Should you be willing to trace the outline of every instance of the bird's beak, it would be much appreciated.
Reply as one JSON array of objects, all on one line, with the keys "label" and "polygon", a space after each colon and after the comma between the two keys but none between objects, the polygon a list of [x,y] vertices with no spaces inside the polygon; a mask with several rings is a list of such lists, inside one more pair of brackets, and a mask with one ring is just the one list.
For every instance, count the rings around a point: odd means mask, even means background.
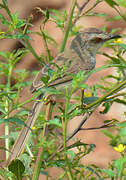
[{"label": "bird's beak", "polygon": [[110,35],[110,37],[105,40],[107,41],[113,39],[117,39],[122,37],[119,35]]}]

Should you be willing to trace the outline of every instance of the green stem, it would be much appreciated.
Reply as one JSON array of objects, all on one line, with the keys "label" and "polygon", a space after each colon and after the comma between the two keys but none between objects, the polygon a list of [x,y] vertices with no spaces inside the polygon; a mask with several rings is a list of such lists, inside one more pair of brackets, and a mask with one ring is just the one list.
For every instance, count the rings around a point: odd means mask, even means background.
[{"label": "green stem", "polygon": [[[9,155],[9,137],[8,139],[9,133],[9,124],[7,123],[5,123],[5,135],[7,138],[5,140],[5,146],[7,150],[6,153],[6,159],[8,159]],[[11,63],[10,61],[10,63],[9,66],[10,64],[9,69],[8,76],[7,87],[6,91],[9,92],[11,87],[11,78],[12,74],[13,66]],[[5,101],[5,108],[6,114],[7,114],[5,118],[8,118],[9,116],[9,112],[8,114],[9,110],[9,102],[7,98]]]},{"label": "green stem", "polygon": [[43,158],[44,148],[42,146],[42,144],[39,150],[38,156],[37,157],[35,170],[33,175],[32,180],[38,180],[39,178],[40,171],[41,167],[42,160]]},{"label": "green stem", "polygon": [[[5,142],[5,148],[7,149],[6,154],[6,159],[8,159],[9,155],[9,137],[8,139],[9,133],[9,127],[8,123],[5,123],[5,137],[6,135]],[[5,110],[7,113],[9,108],[8,106],[9,104],[7,99],[5,102],[6,103]],[[8,114],[7,116],[4,118],[8,118]]]},{"label": "green stem", "polygon": [[[69,106],[70,98],[68,95],[67,100],[65,108],[65,115],[64,120],[65,118],[64,131],[64,148],[66,152],[67,142],[67,131],[68,117],[68,112]],[[68,89],[65,90],[68,91]]]},{"label": "green stem", "polygon": [[81,89],[81,107],[83,107],[83,103],[84,95],[84,89]]},{"label": "green stem", "polygon": [[[35,165],[34,172],[32,180],[38,180],[39,178],[40,171],[41,167],[41,164],[43,159],[43,155],[45,151],[44,148],[44,147],[42,143],[39,149],[39,151]],[[46,118],[48,122],[50,120],[52,115],[52,111],[53,105],[50,103],[49,103],[46,110]],[[47,123],[45,123],[43,129],[42,137],[39,139],[42,139],[43,144],[44,143],[46,140],[47,139],[46,136],[48,129]],[[44,142],[43,140],[44,138]]]},{"label": "green stem", "polygon": [[42,93],[38,94],[40,93],[37,94],[33,96],[31,97],[33,98],[26,100],[26,101],[21,103],[16,106],[17,109],[33,101],[35,101],[35,99]]},{"label": "green stem", "polygon": [[[19,104],[15,104],[11,109],[11,111],[10,109],[7,113],[8,116],[12,111],[13,113],[13,110],[18,109],[29,103],[33,101],[35,101],[35,99],[43,92],[38,91],[38,92],[34,94],[31,98]],[[17,99],[16,100],[17,102]]]},{"label": "green stem", "polygon": [[98,104],[99,104],[104,101],[107,97],[117,92],[117,90],[118,90],[125,85],[126,85],[126,80],[125,80],[120,83],[114,88],[107,93],[105,94],[107,95],[105,95],[99,99],[92,103],[86,106],[85,109],[89,109],[93,107]]},{"label": "green stem", "polygon": [[50,63],[51,58],[51,54],[49,49],[48,46],[45,34],[41,27],[40,28],[41,32],[44,42],[47,54],[48,54],[48,60]]},{"label": "green stem", "polygon": [[15,100],[15,104],[19,104],[20,95],[22,88],[20,86],[17,91],[16,99]]},{"label": "green stem", "polygon": [[68,167],[69,173],[69,177],[70,175],[69,179],[74,179],[73,176],[73,174],[71,170],[71,165],[68,158],[67,153],[67,132],[68,118],[69,105],[70,103],[71,93],[70,95],[67,88],[66,90],[66,94],[67,100],[65,108],[65,115],[64,120],[65,118],[64,131],[64,149],[65,153],[64,156]]},{"label": "green stem", "polygon": [[8,75],[7,90],[8,91],[9,91],[11,86],[11,78],[12,74],[13,66],[11,63],[10,61],[10,63]]},{"label": "green stem", "polygon": [[26,46],[30,51],[34,57],[38,60],[41,65],[42,63],[42,62],[40,58],[37,53],[36,53],[34,49],[28,40],[29,39],[25,39],[25,42],[27,46]]},{"label": "green stem", "polygon": [[64,51],[67,41],[69,34],[71,28],[73,15],[76,4],[76,0],[71,0],[73,1],[72,4],[71,9],[69,14],[68,19],[66,26],[66,30],[65,34],[61,47],[60,52],[62,53]]}]

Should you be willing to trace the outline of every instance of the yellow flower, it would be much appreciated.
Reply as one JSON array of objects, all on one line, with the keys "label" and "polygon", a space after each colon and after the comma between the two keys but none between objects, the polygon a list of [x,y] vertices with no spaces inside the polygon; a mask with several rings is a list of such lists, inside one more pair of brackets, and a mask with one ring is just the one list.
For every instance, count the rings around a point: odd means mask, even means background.
[{"label": "yellow flower", "polygon": [[119,38],[113,41],[116,43],[124,43],[122,39],[121,38]]},{"label": "yellow flower", "polygon": [[92,93],[90,92],[84,92],[84,96],[87,97],[92,97]]},{"label": "yellow flower", "polygon": [[124,151],[126,147],[126,145],[120,144],[117,146],[113,148],[118,152],[120,152],[120,153]]},{"label": "yellow flower", "polygon": [[35,130],[36,129],[35,125],[33,128],[32,126],[32,130]]}]

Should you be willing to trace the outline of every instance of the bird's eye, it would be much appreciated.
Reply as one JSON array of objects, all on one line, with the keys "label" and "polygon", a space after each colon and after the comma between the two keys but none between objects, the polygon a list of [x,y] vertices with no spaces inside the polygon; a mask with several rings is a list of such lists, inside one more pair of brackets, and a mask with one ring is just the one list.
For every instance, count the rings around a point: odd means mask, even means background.
[{"label": "bird's eye", "polygon": [[99,43],[103,41],[103,39],[98,37],[95,38],[94,37],[91,41],[95,43]]}]

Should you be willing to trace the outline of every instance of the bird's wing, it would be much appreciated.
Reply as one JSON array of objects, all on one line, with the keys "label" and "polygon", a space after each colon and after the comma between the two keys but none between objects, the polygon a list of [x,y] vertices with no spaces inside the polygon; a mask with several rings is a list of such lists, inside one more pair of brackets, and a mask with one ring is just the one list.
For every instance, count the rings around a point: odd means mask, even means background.
[{"label": "bird's wing", "polygon": [[[42,68],[42,69],[37,75],[33,81],[32,88],[31,86],[31,91],[33,92],[39,89],[44,87],[45,85],[43,81],[41,80],[45,77],[49,76],[48,74],[48,70],[50,69],[54,71],[54,74],[56,71],[56,77],[55,75],[51,77],[50,76],[48,87],[50,87],[55,86],[55,87],[60,84],[63,84],[67,82],[72,81],[72,74],[76,74],[77,73],[77,69],[76,65],[79,66],[73,62],[76,62],[72,57],[70,58],[65,57],[63,53],[62,55],[60,55],[55,59],[54,63],[52,63]],[[63,70],[64,67],[66,67],[66,70]]]}]

